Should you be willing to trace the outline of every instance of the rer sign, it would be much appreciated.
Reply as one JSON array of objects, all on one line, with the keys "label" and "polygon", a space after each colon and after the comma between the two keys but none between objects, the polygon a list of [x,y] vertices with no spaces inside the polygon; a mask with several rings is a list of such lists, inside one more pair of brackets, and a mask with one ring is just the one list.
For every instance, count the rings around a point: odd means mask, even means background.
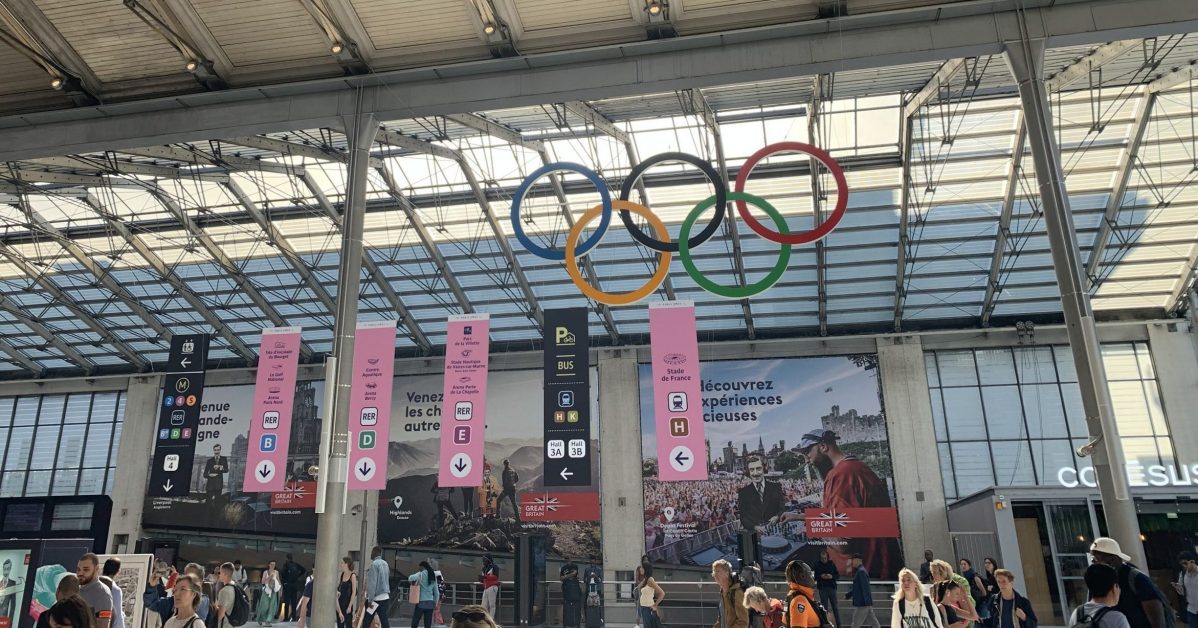
[{"label": "rer sign", "polygon": [[393,383],[396,320],[359,323],[356,329],[349,411],[349,457],[350,469],[348,484],[349,490],[380,490],[386,488],[386,466],[389,442],[390,412]]}]

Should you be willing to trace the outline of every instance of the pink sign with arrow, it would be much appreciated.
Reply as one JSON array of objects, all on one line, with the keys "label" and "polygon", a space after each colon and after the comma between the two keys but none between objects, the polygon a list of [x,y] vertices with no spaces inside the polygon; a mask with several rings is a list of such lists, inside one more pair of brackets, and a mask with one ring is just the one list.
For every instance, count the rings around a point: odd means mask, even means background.
[{"label": "pink sign with arrow", "polygon": [[477,487],[482,481],[486,417],[486,399],[489,362],[489,314],[465,314],[451,316],[448,320],[441,427],[441,441],[438,480],[440,487]]},{"label": "pink sign with arrow", "polygon": [[350,392],[349,418],[350,447],[348,486],[349,490],[380,490],[386,488],[387,475],[386,470],[389,442],[390,412],[393,384],[396,320],[358,323],[355,337],[353,375]]}]

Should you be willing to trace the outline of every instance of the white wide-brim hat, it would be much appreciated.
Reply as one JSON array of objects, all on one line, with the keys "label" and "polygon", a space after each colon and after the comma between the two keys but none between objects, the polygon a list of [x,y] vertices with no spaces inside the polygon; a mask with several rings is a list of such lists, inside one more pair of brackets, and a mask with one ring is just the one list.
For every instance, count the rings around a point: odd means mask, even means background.
[{"label": "white wide-brim hat", "polygon": [[1090,552],[1099,552],[1118,556],[1125,561],[1130,561],[1130,556],[1122,552],[1120,545],[1116,540],[1108,537],[1098,537],[1093,543],[1090,548]]}]

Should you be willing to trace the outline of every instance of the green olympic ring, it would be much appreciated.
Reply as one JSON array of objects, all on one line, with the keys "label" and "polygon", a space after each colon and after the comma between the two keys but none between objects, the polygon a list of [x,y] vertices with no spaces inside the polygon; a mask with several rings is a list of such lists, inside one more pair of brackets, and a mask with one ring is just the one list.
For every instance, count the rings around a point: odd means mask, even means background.
[{"label": "green olympic ring", "polygon": [[[690,254],[689,235],[696,221],[703,212],[715,206],[718,198],[714,195],[702,201],[693,208],[682,224],[678,238],[679,256],[689,276],[700,286],[712,294],[731,299],[742,299],[754,296],[772,287],[784,274],[789,264],[792,248],[791,244],[783,244],[780,250],[778,260],[769,274],[755,283],[743,286],[723,286],[708,279],[696,266]],[[774,222],[781,234],[789,233],[786,221],[782,214],[768,202],[761,198],[747,193],[730,191],[727,194],[728,200],[747,202],[763,210]]]}]

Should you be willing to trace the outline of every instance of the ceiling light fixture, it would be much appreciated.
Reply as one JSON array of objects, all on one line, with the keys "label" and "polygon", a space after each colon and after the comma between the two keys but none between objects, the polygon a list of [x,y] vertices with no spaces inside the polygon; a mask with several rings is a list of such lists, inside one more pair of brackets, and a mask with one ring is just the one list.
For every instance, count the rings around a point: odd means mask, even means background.
[{"label": "ceiling light fixture", "polygon": [[50,83],[51,87],[56,90],[60,90],[63,88],[64,82],[62,78],[58,77],[54,77]]},{"label": "ceiling light fixture", "polygon": [[344,48],[343,44],[338,41],[334,41],[330,49],[331,53],[335,55],[343,53]]},{"label": "ceiling light fixture", "polygon": [[658,2],[654,1],[649,3],[647,7],[647,10],[650,15],[656,16],[662,13],[662,5]]},{"label": "ceiling light fixture", "polygon": [[485,34],[490,35],[494,34],[496,30],[495,24],[491,22],[485,22],[483,29]]},{"label": "ceiling light fixture", "polygon": [[196,71],[199,66],[199,62],[193,59],[186,62],[185,68],[188,72],[192,72]]}]

